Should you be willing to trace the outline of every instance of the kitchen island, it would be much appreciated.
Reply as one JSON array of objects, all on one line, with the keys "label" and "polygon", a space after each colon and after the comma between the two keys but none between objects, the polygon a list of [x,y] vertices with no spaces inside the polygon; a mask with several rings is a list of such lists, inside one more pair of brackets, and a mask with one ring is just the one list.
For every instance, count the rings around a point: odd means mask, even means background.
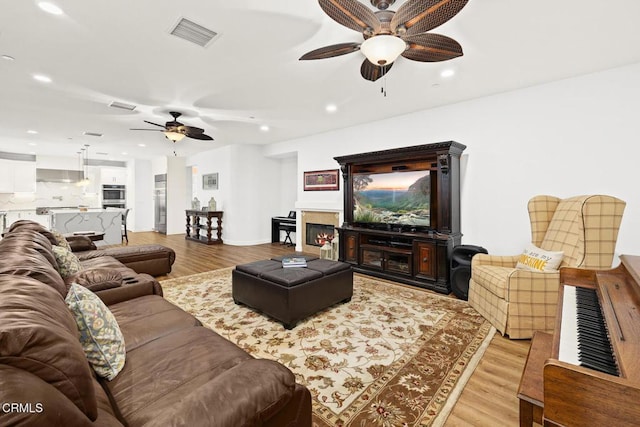
[{"label": "kitchen island", "polygon": [[113,210],[91,209],[87,211],[64,209],[66,210],[62,210],[50,209],[52,229],[56,230],[63,234],[71,234],[75,232],[95,232],[104,233],[104,239],[96,244],[111,245],[122,243],[122,213],[118,210]]}]

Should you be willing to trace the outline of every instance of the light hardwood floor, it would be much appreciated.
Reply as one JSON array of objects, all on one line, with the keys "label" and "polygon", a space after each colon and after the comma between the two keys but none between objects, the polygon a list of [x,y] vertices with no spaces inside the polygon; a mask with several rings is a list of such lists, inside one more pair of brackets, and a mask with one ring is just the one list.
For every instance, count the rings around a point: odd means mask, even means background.
[{"label": "light hardwood floor", "polygon": [[[490,427],[519,425],[519,404],[516,393],[531,340],[510,340],[496,333],[481,361],[469,380],[447,421],[445,426],[482,426]],[[233,266],[239,264],[263,259],[291,252],[293,248],[279,244],[267,244],[252,246],[206,245],[184,239],[183,235],[173,235],[167,236],[153,232],[130,233],[129,232],[129,245],[146,244],[161,244],[173,248],[176,253],[176,260],[171,273],[157,279],[162,280]]]}]

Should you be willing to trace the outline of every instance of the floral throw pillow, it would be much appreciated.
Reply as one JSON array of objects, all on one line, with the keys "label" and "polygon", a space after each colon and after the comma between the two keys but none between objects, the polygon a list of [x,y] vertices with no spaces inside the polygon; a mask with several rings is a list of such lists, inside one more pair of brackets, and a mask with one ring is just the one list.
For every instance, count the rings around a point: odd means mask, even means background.
[{"label": "floral throw pillow", "polygon": [[114,316],[98,296],[80,285],[72,284],[65,300],[73,314],[80,333],[80,340],[87,358],[97,375],[110,380],[114,379],[124,366],[126,353],[124,338]]},{"label": "floral throw pillow", "polygon": [[51,230],[51,232],[54,237],[56,241],[58,246],[64,247],[66,249],[71,252],[72,251],[71,247],[69,243],[63,235],[59,232],[55,230]]},{"label": "floral throw pillow", "polygon": [[526,247],[523,253],[519,258],[515,268],[519,269],[533,271],[544,272],[557,271],[562,261],[564,253],[561,251],[553,252],[555,251],[546,251],[531,244]]},{"label": "floral throw pillow", "polygon": [[82,270],[82,267],[79,260],[75,254],[61,246],[52,245],[52,249],[58,265],[58,271],[63,278],[70,276]]}]

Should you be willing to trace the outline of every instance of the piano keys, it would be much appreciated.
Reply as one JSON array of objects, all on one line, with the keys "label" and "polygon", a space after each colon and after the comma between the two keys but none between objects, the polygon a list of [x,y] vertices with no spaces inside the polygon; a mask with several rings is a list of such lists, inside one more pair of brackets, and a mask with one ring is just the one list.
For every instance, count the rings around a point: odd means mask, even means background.
[{"label": "piano keys", "polygon": [[623,255],[619,266],[609,270],[593,270],[574,268],[561,268],[560,273],[560,286],[556,324],[549,354],[543,369],[543,421],[546,426],[640,426],[640,370],[637,366],[640,358],[640,257]]}]

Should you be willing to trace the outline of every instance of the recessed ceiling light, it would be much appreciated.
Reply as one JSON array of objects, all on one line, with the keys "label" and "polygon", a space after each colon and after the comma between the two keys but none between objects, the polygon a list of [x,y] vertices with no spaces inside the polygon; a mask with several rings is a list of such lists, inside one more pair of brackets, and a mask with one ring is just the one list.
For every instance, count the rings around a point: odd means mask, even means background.
[{"label": "recessed ceiling light", "polygon": [[14,61],[15,59],[15,58],[9,55],[2,55],[2,58],[9,61]]},{"label": "recessed ceiling light", "polygon": [[269,126],[265,125],[261,125],[260,128],[261,131],[266,132],[270,130]]},{"label": "recessed ceiling light", "polygon": [[446,78],[451,77],[455,74],[455,70],[451,69],[445,69],[440,73],[441,77]]},{"label": "recessed ceiling light", "polygon": [[121,155],[126,155],[129,153],[125,152],[122,152]]},{"label": "recessed ceiling light", "polygon": [[38,5],[43,11],[56,15],[62,15],[63,13],[62,9],[55,5],[55,4],[48,2],[39,2]]},{"label": "recessed ceiling light", "polygon": [[37,146],[37,143],[32,142],[27,144],[30,146]]},{"label": "recessed ceiling light", "polygon": [[30,134],[38,134],[38,131],[34,130],[27,130],[27,133]]},{"label": "recessed ceiling light", "polygon": [[140,147],[146,147],[146,144],[141,143],[137,145]]},{"label": "recessed ceiling light", "polygon": [[53,80],[49,77],[44,75],[38,74],[36,74],[32,77],[36,80],[45,83],[49,83]]},{"label": "recessed ceiling light", "polygon": [[327,112],[332,113],[337,111],[337,106],[334,104],[328,104],[325,108]]},{"label": "recessed ceiling light", "polygon": [[34,155],[37,153],[34,151],[30,151],[29,154]]}]

